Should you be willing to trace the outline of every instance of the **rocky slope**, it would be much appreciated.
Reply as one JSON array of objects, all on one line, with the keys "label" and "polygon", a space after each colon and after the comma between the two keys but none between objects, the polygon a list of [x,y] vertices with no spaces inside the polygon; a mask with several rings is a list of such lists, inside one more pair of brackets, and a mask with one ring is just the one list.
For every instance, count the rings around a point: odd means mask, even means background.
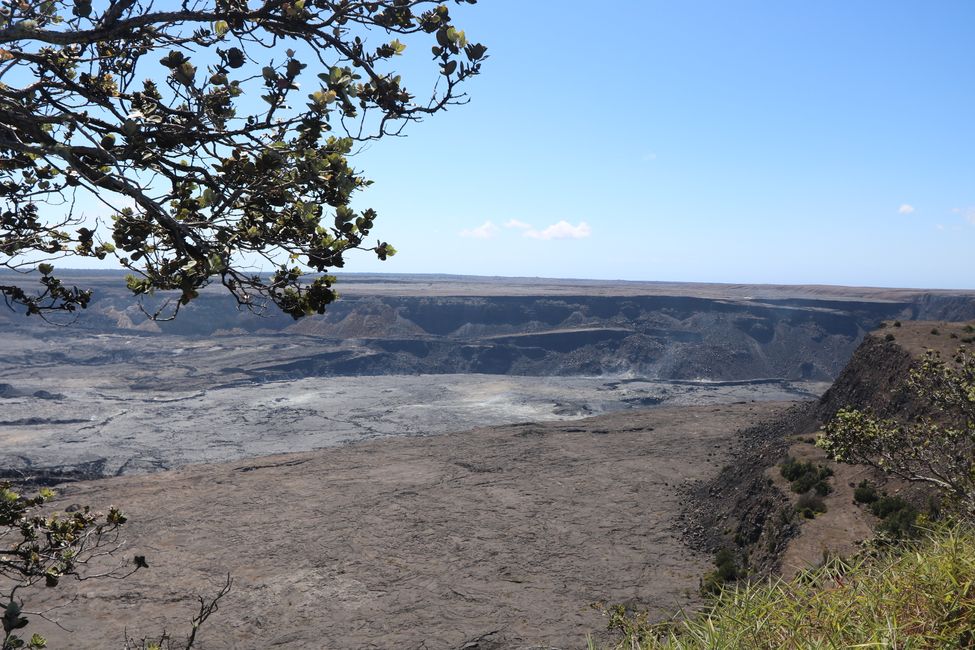
[{"label": "rocky slope", "polygon": [[[787,455],[797,455],[803,460],[826,462],[824,455],[811,447],[807,450],[802,448],[842,408],[868,410],[881,417],[912,418],[923,412],[925,406],[914,401],[906,386],[910,371],[929,349],[946,356],[972,340],[971,324],[963,322],[917,321],[886,325],[865,338],[828,391],[818,400],[795,406],[776,419],[745,430],[739,435],[739,448],[734,461],[724,468],[715,479],[692,486],[687,491],[689,505],[682,517],[684,535],[697,548],[713,552],[722,547],[737,547],[755,569],[766,572],[776,570],[792,538],[799,533],[802,522],[791,516],[791,500],[776,484],[777,466]],[[821,539],[812,542],[820,549],[852,546],[854,532],[862,537],[863,526],[856,526],[856,531],[832,531],[830,540]],[[854,476],[878,481],[882,478],[864,468],[851,472],[844,466],[834,481],[848,481]],[[849,500],[847,485],[841,485],[837,493]],[[817,553],[810,561],[820,560],[822,553]]]}]

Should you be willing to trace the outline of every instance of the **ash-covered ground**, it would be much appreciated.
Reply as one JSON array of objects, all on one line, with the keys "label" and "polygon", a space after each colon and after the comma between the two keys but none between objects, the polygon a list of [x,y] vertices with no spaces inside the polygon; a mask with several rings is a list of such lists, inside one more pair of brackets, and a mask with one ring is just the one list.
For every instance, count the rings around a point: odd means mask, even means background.
[{"label": "ash-covered ground", "polygon": [[760,380],[726,382],[654,380],[630,377],[546,377],[475,374],[331,376],[266,381],[253,378],[241,367],[321,351],[309,340],[303,345],[266,337],[239,337],[214,340],[105,334],[73,337],[71,346],[60,346],[56,341],[13,335],[4,337],[0,353],[0,466],[13,475],[82,467],[81,476],[125,474],[314,449],[387,436],[430,435],[514,422],[564,420],[651,406],[701,405],[758,400],[792,400],[816,397],[829,386],[825,382]]},{"label": "ash-covered ground", "polygon": [[238,313],[220,291],[207,291],[170,324],[146,321],[118,274],[67,273],[66,280],[95,289],[94,303],[66,328],[12,312],[0,312],[0,466],[7,474],[79,478],[159,470],[184,465],[327,447],[376,437],[435,434],[514,422],[572,419],[633,408],[809,398],[821,395],[865,334],[885,318],[960,317],[975,315],[973,294],[831,287],[775,287],[498,279],[428,276],[369,276],[342,278],[347,296],[324,314],[294,322],[282,316]]}]

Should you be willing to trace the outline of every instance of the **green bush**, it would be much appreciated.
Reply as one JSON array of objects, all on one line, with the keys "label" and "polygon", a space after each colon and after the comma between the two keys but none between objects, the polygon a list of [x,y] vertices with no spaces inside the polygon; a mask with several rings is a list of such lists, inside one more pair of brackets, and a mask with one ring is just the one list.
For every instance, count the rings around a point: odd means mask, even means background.
[{"label": "green bush", "polygon": [[877,501],[880,497],[875,486],[867,480],[862,480],[857,486],[854,491],[854,499],[857,503],[866,504],[871,504]]},{"label": "green bush", "polygon": [[713,595],[719,593],[725,584],[735,581],[745,576],[746,572],[740,565],[737,557],[732,550],[726,548],[719,550],[714,559],[716,569],[705,576],[701,584],[701,592],[706,595]]},{"label": "green bush", "polygon": [[790,482],[791,489],[794,493],[803,494],[812,490],[819,496],[825,496],[832,492],[832,488],[827,481],[833,474],[832,469],[821,465],[814,465],[810,462],[802,462],[790,457],[781,465],[781,475]]},{"label": "green bush", "polygon": [[827,512],[827,507],[821,495],[811,493],[807,493],[801,495],[797,501],[795,508],[797,512],[805,518],[809,519],[813,519],[817,514]]},{"label": "green bush", "polygon": [[918,532],[916,525],[919,512],[915,506],[902,498],[898,496],[883,495],[869,506],[870,512],[882,520],[877,529],[896,539],[915,537]]}]

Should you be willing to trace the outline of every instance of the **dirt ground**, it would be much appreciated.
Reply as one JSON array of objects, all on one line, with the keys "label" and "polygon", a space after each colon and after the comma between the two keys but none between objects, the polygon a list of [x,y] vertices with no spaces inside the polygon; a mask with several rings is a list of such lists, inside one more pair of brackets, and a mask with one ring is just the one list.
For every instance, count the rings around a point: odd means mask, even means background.
[{"label": "dirt ground", "polygon": [[195,595],[215,592],[228,572],[235,582],[219,611],[202,630],[198,648],[584,648],[587,633],[604,634],[605,619],[591,604],[629,603],[665,615],[696,601],[698,581],[711,559],[688,550],[675,527],[682,484],[711,478],[730,457],[737,430],[782,412],[783,403],[740,404],[622,412],[574,422],[529,423],[422,438],[383,440],[318,451],[73,484],[55,506],[120,504],[130,517],[123,559],[145,554],[151,567],[123,581],[94,580],[23,594],[33,612],[78,598],[51,614],[70,632],[40,621],[30,629],[48,636],[51,647],[119,647],[124,634],[137,638],[165,630],[181,635],[196,609]]},{"label": "dirt ground", "polygon": [[[804,441],[798,441],[789,448],[789,455],[801,461],[824,465],[832,469],[835,475],[828,481],[834,490],[824,498],[828,512],[818,514],[814,519],[803,521],[798,536],[791,540],[781,559],[781,575],[788,580],[803,570],[819,567],[829,557],[849,557],[859,550],[859,541],[871,538],[877,521],[862,505],[855,503],[853,496],[856,484],[865,479],[878,484],[881,480],[877,472],[866,466],[837,463],[828,459],[826,454],[812,443],[813,437],[803,437]],[[788,482],[781,475],[780,465],[774,465],[768,469],[768,475],[782,492],[788,496],[794,505],[798,500],[798,495],[792,493]]]},{"label": "dirt ground", "polygon": [[970,350],[975,349],[975,323],[963,322],[929,321],[898,321],[885,323],[879,330],[872,333],[876,336],[883,337],[890,334],[895,342],[917,358],[922,358],[927,350],[935,350],[945,359],[950,359],[959,348],[964,347]]}]

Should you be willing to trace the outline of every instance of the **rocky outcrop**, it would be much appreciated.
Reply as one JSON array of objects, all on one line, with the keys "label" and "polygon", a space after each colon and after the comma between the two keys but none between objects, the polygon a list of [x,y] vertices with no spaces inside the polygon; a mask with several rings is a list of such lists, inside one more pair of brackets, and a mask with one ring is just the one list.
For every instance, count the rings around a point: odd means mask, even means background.
[{"label": "rocky outcrop", "polygon": [[843,408],[867,409],[881,416],[889,416],[914,408],[907,393],[904,389],[905,383],[915,359],[909,351],[894,341],[888,341],[881,335],[868,335],[854,353],[848,363],[829,389],[816,404],[811,407],[807,419],[810,426],[819,426],[828,422]]}]

